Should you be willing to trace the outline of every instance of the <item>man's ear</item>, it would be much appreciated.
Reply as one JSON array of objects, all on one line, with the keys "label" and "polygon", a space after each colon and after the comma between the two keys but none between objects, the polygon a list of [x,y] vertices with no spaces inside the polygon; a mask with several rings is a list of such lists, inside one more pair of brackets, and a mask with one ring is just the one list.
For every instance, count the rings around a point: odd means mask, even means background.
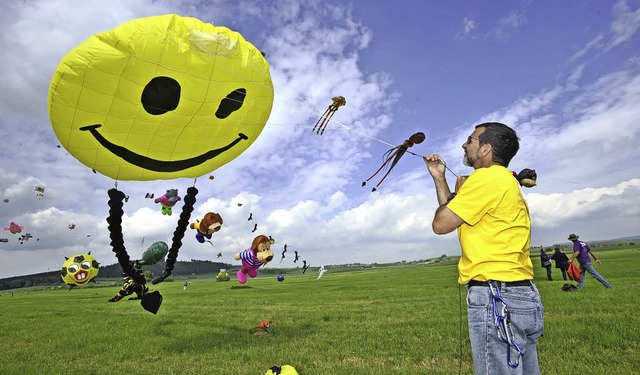
[{"label": "man's ear", "polygon": [[493,150],[491,145],[487,143],[483,143],[480,147],[480,151],[482,156],[484,157],[490,154],[488,153],[492,153]]}]

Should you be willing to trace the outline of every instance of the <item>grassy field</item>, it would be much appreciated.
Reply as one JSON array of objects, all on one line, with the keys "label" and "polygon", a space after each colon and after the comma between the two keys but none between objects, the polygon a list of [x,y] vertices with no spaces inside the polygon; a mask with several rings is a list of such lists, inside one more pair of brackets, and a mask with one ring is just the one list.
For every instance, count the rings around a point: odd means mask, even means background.
[{"label": "grassy field", "polygon": [[[183,279],[154,286],[165,299],[157,315],[145,312],[137,301],[106,302],[117,292],[118,287],[99,287],[70,290],[16,290],[13,298],[5,290],[0,298],[0,374],[7,374],[263,374],[273,365],[291,364],[302,374],[473,374],[466,324],[465,289],[457,287],[455,259],[435,265],[412,265],[379,267],[372,269],[329,269],[319,281],[315,272],[288,271],[283,282],[277,282],[274,275],[262,275],[241,287],[233,277],[231,282],[214,282],[214,274],[193,279],[187,290],[183,290]],[[640,249],[636,246],[595,250],[604,264],[596,268],[614,287],[607,290],[589,276],[584,289],[574,293],[561,292],[563,282],[559,271],[554,269],[555,281],[547,281],[544,270],[535,257],[536,280],[545,306],[545,333],[538,345],[542,374],[633,374],[640,368],[640,318],[637,312],[640,300]],[[275,320],[270,334],[255,336],[251,328],[265,319]]]}]

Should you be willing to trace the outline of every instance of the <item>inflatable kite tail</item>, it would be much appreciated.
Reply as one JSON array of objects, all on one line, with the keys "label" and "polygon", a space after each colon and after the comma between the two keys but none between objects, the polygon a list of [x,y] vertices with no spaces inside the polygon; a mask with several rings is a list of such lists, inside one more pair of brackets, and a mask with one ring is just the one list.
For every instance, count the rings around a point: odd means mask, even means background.
[{"label": "inflatable kite tail", "polygon": [[378,183],[372,190],[372,192],[375,192],[380,185],[385,179],[388,176],[391,171],[391,169],[389,169],[383,177]]},{"label": "inflatable kite tail", "polygon": [[[407,148],[402,145],[395,148],[389,150],[384,154],[385,158],[385,162],[383,164],[367,181],[368,181],[372,178],[384,168],[388,166],[388,169],[386,173],[380,181],[372,190],[372,192],[375,192],[379,186],[385,179],[404,154]],[[366,182],[363,182],[362,186],[366,186]],[[389,167],[389,162],[391,164]]]},{"label": "inflatable kite tail", "polygon": [[146,280],[143,275],[132,267],[130,262],[130,258],[125,248],[122,232],[122,217],[124,213],[122,208],[125,195],[124,193],[113,188],[108,191],[109,198],[108,205],[110,206],[109,215],[106,220],[109,224],[108,229],[110,234],[111,244],[113,250],[124,273],[128,275],[137,282],[142,285],[146,284]]},{"label": "inflatable kite tail", "polygon": [[[321,116],[316,123],[312,129],[312,132],[316,132],[316,128],[320,123],[320,127],[321,127],[325,120],[327,115],[330,111],[331,109],[331,105]],[[320,129],[318,129],[318,133],[317,134],[319,133]]]},{"label": "inflatable kite tail", "polygon": [[[389,163],[391,159],[389,157],[374,174],[370,176],[367,180],[362,182],[362,187],[366,186],[366,183],[372,179],[374,177]],[[372,191],[375,191],[375,187],[374,190]],[[387,174],[388,176],[388,171]],[[385,176],[386,178],[386,175]]]},{"label": "inflatable kite tail", "polygon": [[[320,133],[320,131],[323,126],[326,119],[325,118],[323,114],[323,117],[320,118],[312,130],[312,132],[315,132],[319,135]],[[316,127],[317,127],[317,131],[316,131]]]},{"label": "inflatable kite tail", "polygon": [[194,209],[194,205],[198,191],[196,187],[188,187],[186,196],[184,198],[184,203],[177,226],[172,239],[172,245],[168,252],[165,269],[162,275],[156,278],[152,282],[153,285],[157,284],[163,281],[166,277],[170,276],[176,262],[179,250],[182,244],[182,240],[189,224],[190,216]]},{"label": "inflatable kite tail", "polygon": [[318,130],[319,131],[321,136],[322,136],[327,127],[327,126],[335,111],[331,111],[327,117],[326,117],[321,126]]},{"label": "inflatable kite tail", "polygon": [[318,129],[318,130],[317,134],[322,136],[326,127],[326,122],[328,121],[328,117],[327,119],[325,119]]},{"label": "inflatable kite tail", "polygon": [[405,147],[400,147],[397,151],[390,156],[390,158],[393,157],[393,161],[389,167],[389,170],[393,169],[407,150],[407,148]]},{"label": "inflatable kite tail", "polygon": [[375,176],[383,169],[384,165],[384,163],[376,172],[365,181],[362,182],[362,187],[366,186],[366,183],[372,179]]}]

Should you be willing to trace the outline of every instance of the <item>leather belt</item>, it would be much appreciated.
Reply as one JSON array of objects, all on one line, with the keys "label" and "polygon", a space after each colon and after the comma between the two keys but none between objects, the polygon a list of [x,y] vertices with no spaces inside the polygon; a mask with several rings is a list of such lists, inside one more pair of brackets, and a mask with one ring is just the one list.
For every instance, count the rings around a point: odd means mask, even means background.
[{"label": "leather belt", "polygon": [[[527,286],[531,286],[532,284],[531,280],[522,280],[518,281],[506,282],[492,280],[494,286],[501,287],[506,287]],[[487,287],[489,286],[488,282],[484,281],[471,280],[468,285],[469,287],[476,286],[482,286]]]}]

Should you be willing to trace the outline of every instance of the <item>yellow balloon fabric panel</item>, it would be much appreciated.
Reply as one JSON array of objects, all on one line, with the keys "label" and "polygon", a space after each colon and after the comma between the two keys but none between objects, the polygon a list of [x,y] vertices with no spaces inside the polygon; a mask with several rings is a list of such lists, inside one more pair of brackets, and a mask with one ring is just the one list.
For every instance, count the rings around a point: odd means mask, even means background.
[{"label": "yellow balloon fabric panel", "polygon": [[152,180],[202,176],[231,161],[245,150],[257,139],[270,115],[273,102],[273,87],[268,64],[261,52],[237,33],[226,28],[205,23],[197,19],[172,14],[132,20],[111,30],[91,37],[68,53],[59,64],[49,88],[49,113],[53,129],[62,146],[87,167],[117,180]]}]

